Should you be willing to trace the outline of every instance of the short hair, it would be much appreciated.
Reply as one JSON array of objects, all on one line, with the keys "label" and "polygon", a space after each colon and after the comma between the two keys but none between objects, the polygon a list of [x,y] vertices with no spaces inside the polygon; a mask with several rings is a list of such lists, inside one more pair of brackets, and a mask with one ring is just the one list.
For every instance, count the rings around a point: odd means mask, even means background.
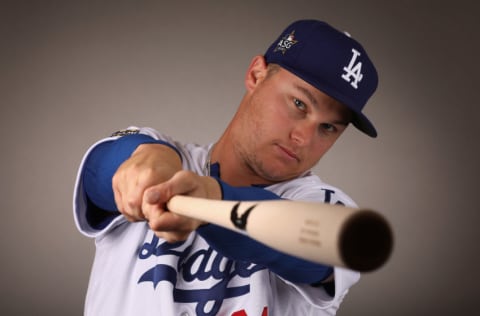
[{"label": "short hair", "polygon": [[267,73],[266,78],[268,78],[270,77],[279,71],[281,67],[281,66],[277,65],[279,64],[270,63],[267,66]]}]

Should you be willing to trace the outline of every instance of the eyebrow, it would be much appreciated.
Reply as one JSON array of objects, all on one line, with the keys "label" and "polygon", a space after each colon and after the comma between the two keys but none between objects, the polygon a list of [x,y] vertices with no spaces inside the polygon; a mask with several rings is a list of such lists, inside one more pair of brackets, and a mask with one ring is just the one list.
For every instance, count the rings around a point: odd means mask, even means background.
[{"label": "eyebrow", "polygon": [[[318,108],[319,105],[316,99],[311,92],[307,89],[297,84],[294,84],[295,88],[302,92],[309,100],[312,104]],[[341,119],[331,122],[334,124],[338,124],[346,126],[348,126],[351,121],[345,119]]]}]

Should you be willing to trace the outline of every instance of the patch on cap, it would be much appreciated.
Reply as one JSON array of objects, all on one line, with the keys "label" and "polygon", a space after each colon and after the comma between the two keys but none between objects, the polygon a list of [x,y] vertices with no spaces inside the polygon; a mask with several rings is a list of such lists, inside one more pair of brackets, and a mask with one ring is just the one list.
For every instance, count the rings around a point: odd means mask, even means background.
[{"label": "patch on cap", "polygon": [[275,49],[274,48],[274,52],[279,52],[279,51],[283,54],[285,54],[285,52],[298,42],[294,37],[295,31],[292,31],[291,33],[284,36],[278,43]]},{"label": "patch on cap", "polygon": [[120,130],[115,132],[110,135],[110,137],[122,137],[128,135],[133,135],[141,133],[139,129],[123,129],[125,130]]}]

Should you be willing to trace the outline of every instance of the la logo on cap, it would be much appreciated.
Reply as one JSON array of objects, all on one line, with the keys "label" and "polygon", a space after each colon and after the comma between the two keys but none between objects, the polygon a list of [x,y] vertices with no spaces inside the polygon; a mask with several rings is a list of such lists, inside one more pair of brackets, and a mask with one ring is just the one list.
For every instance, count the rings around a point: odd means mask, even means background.
[{"label": "la logo on cap", "polygon": [[358,88],[358,83],[362,80],[363,76],[361,72],[362,64],[359,60],[356,64],[357,57],[361,55],[358,51],[353,48],[352,47],[352,51],[353,55],[349,63],[348,67],[344,67],[343,70],[346,72],[342,74],[342,78],[348,82],[356,89]]}]

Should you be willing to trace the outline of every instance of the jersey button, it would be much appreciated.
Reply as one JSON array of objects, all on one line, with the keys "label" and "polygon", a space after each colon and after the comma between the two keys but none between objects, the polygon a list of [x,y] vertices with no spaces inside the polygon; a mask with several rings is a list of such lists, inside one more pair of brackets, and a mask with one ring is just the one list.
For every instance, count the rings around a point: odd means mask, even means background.
[{"label": "jersey button", "polygon": [[182,312],[180,316],[189,316],[189,313],[187,312],[183,312],[183,314]]}]

